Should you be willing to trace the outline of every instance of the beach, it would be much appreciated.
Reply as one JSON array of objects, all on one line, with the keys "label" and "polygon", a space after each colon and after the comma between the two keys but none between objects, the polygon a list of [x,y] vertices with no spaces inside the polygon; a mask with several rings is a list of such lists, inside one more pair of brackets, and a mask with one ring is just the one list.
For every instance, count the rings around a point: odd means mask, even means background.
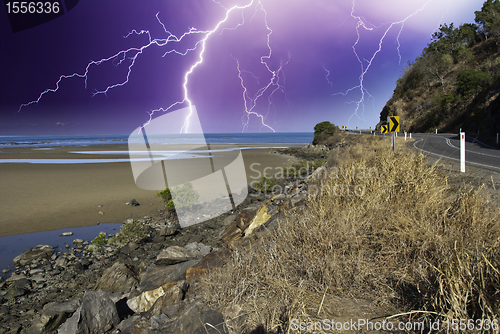
[{"label": "beach", "polygon": [[[156,195],[157,191],[139,189],[135,184],[130,162],[113,162],[109,163],[0,163],[1,186],[0,197],[1,216],[0,221],[0,236],[20,234],[95,225],[99,223],[121,223],[130,218],[139,219],[145,216],[154,216],[164,205]],[[1,148],[0,159],[127,159],[128,155],[104,154],[79,154],[70,152],[87,151],[122,151],[126,153],[128,149],[126,144],[115,145],[75,146],[58,147],[50,149],[35,149],[28,147]],[[285,166],[291,157],[277,154],[271,154],[272,148],[259,148],[265,146],[269,147],[274,145],[245,144],[239,146],[247,148],[242,151],[247,174],[247,180],[250,181],[257,176],[256,170],[262,171],[267,167],[275,168]],[[124,205],[133,198],[138,202],[139,206]],[[217,146],[212,145],[212,149],[226,147],[221,144]]]}]

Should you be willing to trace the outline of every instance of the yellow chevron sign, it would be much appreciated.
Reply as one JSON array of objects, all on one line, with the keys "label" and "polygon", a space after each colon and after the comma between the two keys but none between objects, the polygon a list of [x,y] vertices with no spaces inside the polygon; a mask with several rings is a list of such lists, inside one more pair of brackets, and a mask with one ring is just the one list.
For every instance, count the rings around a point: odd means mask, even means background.
[{"label": "yellow chevron sign", "polygon": [[399,116],[390,116],[389,119],[389,130],[391,133],[394,132],[398,132],[400,131],[400,127]]},{"label": "yellow chevron sign", "polygon": [[388,133],[388,126],[386,125],[381,125],[381,133],[384,134]]}]

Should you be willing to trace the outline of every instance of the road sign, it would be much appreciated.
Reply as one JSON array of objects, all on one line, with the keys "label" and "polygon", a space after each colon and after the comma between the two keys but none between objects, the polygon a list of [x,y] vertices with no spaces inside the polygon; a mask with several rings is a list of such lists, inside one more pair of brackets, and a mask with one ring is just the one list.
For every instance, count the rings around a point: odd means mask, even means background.
[{"label": "road sign", "polygon": [[356,129],[358,129],[358,126],[356,126]]},{"label": "road sign", "polygon": [[382,134],[386,134],[388,131],[388,126],[386,125],[381,125],[381,132]]},{"label": "road sign", "polygon": [[369,129],[371,130],[372,128],[370,125]]},{"label": "road sign", "polygon": [[399,132],[400,130],[399,116],[390,116],[389,119],[389,132]]}]

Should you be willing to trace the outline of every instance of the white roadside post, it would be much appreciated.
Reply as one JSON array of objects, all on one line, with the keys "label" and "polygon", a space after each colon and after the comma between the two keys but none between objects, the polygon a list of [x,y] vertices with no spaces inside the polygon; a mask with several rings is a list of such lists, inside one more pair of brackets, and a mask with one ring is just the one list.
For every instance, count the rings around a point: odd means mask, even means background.
[{"label": "white roadside post", "polygon": [[405,130],[405,142],[407,139],[407,132]]},{"label": "white roadside post", "polygon": [[438,131],[437,128],[436,128],[435,132],[437,135]]},{"label": "white roadside post", "polygon": [[460,135],[460,170],[461,172],[465,172],[465,132],[461,132]]},{"label": "white roadside post", "polygon": [[411,140],[412,138],[412,134],[411,132],[409,136],[410,138]]}]

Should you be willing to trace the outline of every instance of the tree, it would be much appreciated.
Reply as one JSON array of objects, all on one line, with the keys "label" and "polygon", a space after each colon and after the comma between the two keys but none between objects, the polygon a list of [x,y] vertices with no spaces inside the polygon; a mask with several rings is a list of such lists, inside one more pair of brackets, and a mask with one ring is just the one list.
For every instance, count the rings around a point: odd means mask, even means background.
[{"label": "tree", "polygon": [[467,69],[459,72],[457,78],[457,83],[456,85],[457,89],[457,93],[463,96],[466,96],[470,94],[474,94],[490,85],[492,81],[492,77],[487,73],[482,71],[478,71],[471,69]]},{"label": "tree", "polygon": [[328,121],[324,121],[319,123],[315,125],[314,130],[315,130],[314,134],[313,145],[316,145],[322,143],[328,139],[331,136],[335,135],[335,134],[339,129],[338,127]]},{"label": "tree", "polygon": [[488,37],[498,37],[500,30],[500,0],[486,0],[483,5],[481,11],[475,11],[475,22],[479,25],[479,29],[487,40]]},{"label": "tree", "polygon": [[434,77],[440,81],[442,87],[443,93],[446,93],[445,84],[445,79],[452,71],[453,58],[447,54],[442,54],[438,52],[436,52],[426,55],[421,58],[422,66]]}]

